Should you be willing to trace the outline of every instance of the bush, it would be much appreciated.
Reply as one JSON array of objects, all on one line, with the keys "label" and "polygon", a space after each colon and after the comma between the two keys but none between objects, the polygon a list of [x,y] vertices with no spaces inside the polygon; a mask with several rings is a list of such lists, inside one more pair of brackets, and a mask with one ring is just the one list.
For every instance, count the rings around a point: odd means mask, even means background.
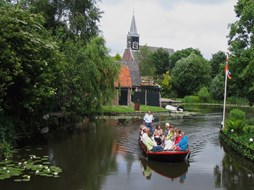
[{"label": "bush", "polygon": [[185,96],[183,101],[185,102],[183,103],[200,103],[200,100],[198,96]]},{"label": "bush", "polygon": [[227,103],[229,104],[244,105],[248,105],[248,100],[244,98],[232,96],[227,98]]},{"label": "bush", "polygon": [[246,115],[244,111],[238,109],[234,109],[230,111],[230,119],[233,120],[246,120]]},{"label": "bush", "polygon": [[211,96],[207,88],[205,87],[203,87],[199,90],[198,95],[198,96],[201,102],[207,103],[211,101]]},{"label": "bush", "polygon": [[254,135],[254,125],[247,125],[243,128],[243,132],[246,133],[253,133]]},{"label": "bush", "polygon": [[230,111],[230,116],[228,120],[227,120],[225,124],[225,128],[224,131],[228,133],[228,132],[233,131],[231,132],[242,133],[243,131],[244,126],[245,128],[246,122],[246,117],[245,112],[242,111],[238,109],[234,109]]}]

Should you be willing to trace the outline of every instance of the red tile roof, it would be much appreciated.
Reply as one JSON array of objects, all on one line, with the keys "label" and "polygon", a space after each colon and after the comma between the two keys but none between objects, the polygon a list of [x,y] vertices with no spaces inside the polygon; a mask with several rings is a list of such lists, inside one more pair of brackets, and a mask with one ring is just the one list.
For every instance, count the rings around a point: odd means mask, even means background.
[{"label": "red tile roof", "polygon": [[115,81],[114,85],[115,87],[119,87],[120,85],[120,87],[131,88],[132,86],[131,78],[130,73],[128,66],[124,65],[121,65],[121,67],[118,79],[119,80]]}]

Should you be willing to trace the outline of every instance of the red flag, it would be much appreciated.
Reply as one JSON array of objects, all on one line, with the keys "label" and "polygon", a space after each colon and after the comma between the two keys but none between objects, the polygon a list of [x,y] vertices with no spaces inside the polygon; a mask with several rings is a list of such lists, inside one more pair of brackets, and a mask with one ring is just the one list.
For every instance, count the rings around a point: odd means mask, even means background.
[{"label": "red flag", "polygon": [[226,63],[225,67],[225,71],[227,75],[228,78],[231,79],[231,74],[228,68],[228,64]]}]

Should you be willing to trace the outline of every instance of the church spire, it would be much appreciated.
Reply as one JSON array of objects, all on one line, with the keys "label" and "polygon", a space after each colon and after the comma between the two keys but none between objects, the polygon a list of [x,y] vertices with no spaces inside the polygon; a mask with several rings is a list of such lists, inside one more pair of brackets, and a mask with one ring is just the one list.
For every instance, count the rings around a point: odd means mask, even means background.
[{"label": "church spire", "polygon": [[131,24],[130,30],[127,35],[127,48],[131,48],[133,50],[138,50],[139,48],[139,34],[137,33],[137,29],[136,25],[134,11],[133,14]]},{"label": "church spire", "polygon": [[130,35],[139,37],[139,33],[138,35],[137,30],[135,19],[135,16],[133,12],[133,17],[132,18],[130,30],[128,34]]}]

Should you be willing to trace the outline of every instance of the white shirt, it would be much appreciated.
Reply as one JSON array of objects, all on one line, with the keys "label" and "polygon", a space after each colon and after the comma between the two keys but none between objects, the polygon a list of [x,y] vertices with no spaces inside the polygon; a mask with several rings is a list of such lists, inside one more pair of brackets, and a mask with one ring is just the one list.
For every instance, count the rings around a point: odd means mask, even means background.
[{"label": "white shirt", "polygon": [[146,113],[143,120],[146,122],[144,123],[152,123],[153,119],[154,119],[152,114],[150,114]]},{"label": "white shirt", "polygon": [[146,138],[148,138],[147,132],[146,134],[145,131],[141,137],[141,139],[144,143],[146,140]]}]

